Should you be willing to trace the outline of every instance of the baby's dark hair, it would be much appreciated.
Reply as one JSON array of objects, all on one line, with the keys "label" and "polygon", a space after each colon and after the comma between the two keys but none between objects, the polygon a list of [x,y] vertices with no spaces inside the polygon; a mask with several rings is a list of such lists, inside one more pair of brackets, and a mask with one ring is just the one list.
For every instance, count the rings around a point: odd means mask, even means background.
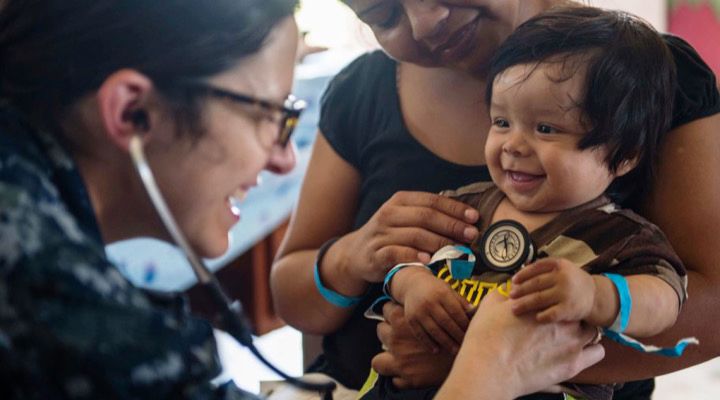
[{"label": "baby's dark hair", "polygon": [[610,171],[615,172],[624,162],[637,160],[637,165],[633,171],[615,180],[608,191],[616,200],[622,200],[631,194],[639,195],[650,186],[653,178],[659,143],[662,136],[671,126],[676,75],[672,54],[659,33],[646,22],[626,12],[579,6],[568,6],[552,9],[529,20],[517,28],[496,52],[489,67],[486,104],[491,104],[494,80],[510,67],[523,64],[560,63],[566,71],[561,79],[569,79],[576,73],[585,73],[584,94],[578,103],[583,115],[583,125],[589,129],[579,144],[580,150],[604,145],[608,151],[605,161]]}]

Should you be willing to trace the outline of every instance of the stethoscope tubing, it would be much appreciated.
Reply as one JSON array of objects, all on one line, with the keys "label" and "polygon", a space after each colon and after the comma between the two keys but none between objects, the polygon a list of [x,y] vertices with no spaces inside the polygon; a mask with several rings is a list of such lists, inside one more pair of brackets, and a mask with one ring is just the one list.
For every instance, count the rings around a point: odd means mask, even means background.
[{"label": "stethoscope tubing", "polygon": [[325,383],[312,383],[289,376],[267,360],[254,345],[249,324],[245,319],[241,304],[237,301],[232,301],[225,293],[216,278],[189,244],[174,218],[155,180],[154,176],[145,156],[143,138],[137,134],[131,138],[129,149],[133,164],[138,173],[154,207],[173,240],[180,248],[188,260],[201,286],[205,287],[218,310],[218,315],[223,328],[240,343],[249,349],[256,358],[278,375],[292,385],[304,390],[318,392],[322,395],[323,400],[332,400],[332,393],[337,386],[332,380]]}]

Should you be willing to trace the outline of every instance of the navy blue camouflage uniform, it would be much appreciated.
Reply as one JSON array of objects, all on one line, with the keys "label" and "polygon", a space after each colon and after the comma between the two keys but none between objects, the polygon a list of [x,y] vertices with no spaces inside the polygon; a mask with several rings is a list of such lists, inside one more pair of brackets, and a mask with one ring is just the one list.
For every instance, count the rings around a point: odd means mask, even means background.
[{"label": "navy blue camouflage uniform", "polygon": [[0,105],[0,399],[165,399],[257,399],[231,384],[215,385],[210,382],[221,370],[212,328],[208,322],[190,316],[181,299],[172,296],[161,302],[127,281],[107,258],[92,207],[82,179],[69,155],[53,136],[36,130],[17,112],[7,105]]}]

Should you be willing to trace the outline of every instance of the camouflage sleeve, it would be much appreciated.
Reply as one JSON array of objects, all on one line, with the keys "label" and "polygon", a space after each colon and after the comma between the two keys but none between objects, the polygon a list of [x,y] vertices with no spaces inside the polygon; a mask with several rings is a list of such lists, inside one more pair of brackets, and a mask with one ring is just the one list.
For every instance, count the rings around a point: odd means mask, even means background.
[{"label": "camouflage sleeve", "polygon": [[221,370],[211,326],[204,321],[158,308],[138,289],[134,287],[108,262],[100,245],[83,234],[63,204],[29,195],[27,191],[0,182],[0,383],[0,399],[166,399],[255,399],[232,385],[216,386],[210,382]]}]

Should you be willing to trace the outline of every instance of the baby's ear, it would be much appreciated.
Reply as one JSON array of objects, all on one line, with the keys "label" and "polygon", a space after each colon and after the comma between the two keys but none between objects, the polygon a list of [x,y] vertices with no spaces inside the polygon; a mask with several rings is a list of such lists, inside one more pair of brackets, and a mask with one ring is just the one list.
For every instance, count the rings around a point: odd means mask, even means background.
[{"label": "baby's ear", "polygon": [[619,164],[615,173],[615,178],[623,176],[634,169],[638,165],[639,159],[639,155],[630,159],[626,159]]}]

